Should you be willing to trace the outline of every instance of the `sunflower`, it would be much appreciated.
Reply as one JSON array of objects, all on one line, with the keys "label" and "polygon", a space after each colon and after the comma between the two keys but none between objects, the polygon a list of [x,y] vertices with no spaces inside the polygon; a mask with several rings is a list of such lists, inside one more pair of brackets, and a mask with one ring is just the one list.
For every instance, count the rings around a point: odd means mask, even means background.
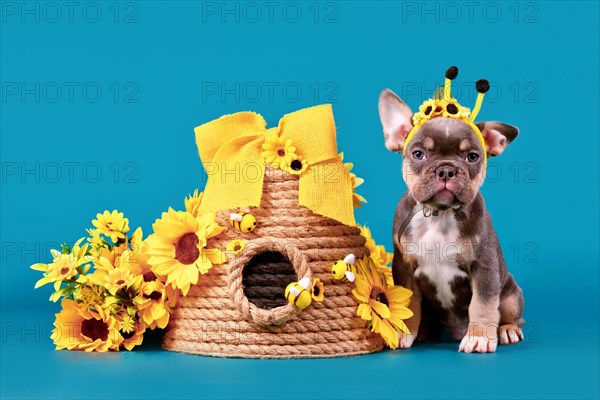
[{"label": "sunflower", "polygon": [[229,241],[226,246],[226,252],[232,253],[235,254],[239,254],[243,252],[247,247],[247,244],[245,240],[239,239],[236,239]]},{"label": "sunflower", "polygon": [[56,346],[57,350],[63,349],[93,351],[104,352],[113,349],[117,350],[124,338],[118,333],[118,325],[115,318],[108,313],[105,313],[101,308],[93,311],[84,307],[73,300],[64,299],[62,302],[62,310],[56,315],[55,328],[52,333],[51,337]]},{"label": "sunflower", "polygon": [[296,175],[301,175],[307,169],[308,165],[306,161],[302,156],[295,154],[290,158],[290,161],[285,163],[281,165],[281,169],[282,169],[291,174]]},{"label": "sunflower", "polygon": [[460,119],[468,117],[470,113],[469,109],[460,105],[455,99],[449,99],[446,103],[442,112],[442,116],[445,117],[456,118]]},{"label": "sunflower", "polygon": [[261,157],[265,160],[266,163],[270,163],[275,168],[281,168],[282,166],[290,163],[295,155],[296,148],[292,144],[292,140],[287,138],[283,135],[280,137],[275,134],[266,136],[265,143],[261,145],[264,151],[261,153]]},{"label": "sunflower", "polygon": [[184,199],[185,207],[186,211],[191,214],[195,217],[197,217],[199,213],[199,209],[203,196],[203,192],[199,192],[198,189],[195,189],[194,193],[190,195]]},{"label": "sunflower", "polygon": [[324,286],[320,279],[319,278],[315,278],[312,283],[311,288],[311,292],[312,300],[319,302],[322,302],[324,299]]},{"label": "sunflower", "polygon": [[[356,192],[356,189],[364,183],[364,179],[358,177],[353,173],[351,172],[354,166],[353,163],[348,162],[343,164],[344,168],[346,169],[350,177],[351,182],[353,190],[353,204],[354,208],[361,208],[363,203],[367,203],[367,200]],[[344,159],[344,154],[342,151],[339,156],[342,163]]]},{"label": "sunflower", "polygon": [[91,261],[91,257],[87,256],[88,244],[80,245],[84,238],[80,238],[74,245],[68,254],[62,253],[55,249],[50,250],[53,257],[53,262],[49,264],[40,263],[34,264],[29,268],[44,272],[43,277],[35,283],[35,288],[38,288],[48,283],[54,282],[54,289],[58,291],[63,281],[72,280],[78,274],[87,272],[86,264]]},{"label": "sunflower", "polygon": [[129,230],[129,223],[128,219],[124,217],[124,214],[114,210],[110,212],[106,209],[102,214],[98,213],[95,220],[92,221],[93,226],[97,229],[97,233],[110,237],[115,244],[122,240],[126,240],[126,234]]},{"label": "sunflower", "polygon": [[413,125],[418,125],[431,118],[432,114],[436,107],[436,101],[433,99],[428,99],[419,107],[419,111],[413,115]]},{"label": "sunflower", "polygon": [[144,324],[146,324],[149,328],[154,329],[157,327],[162,329],[165,328],[169,320],[170,312],[167,302],[167,291],[165,286],[159,279],[153,279],[155,280],[146,281],[142,284],[141,295],[134,298],[134,303],[138,310],[138,314]]},{"label": "sunflower", "polygon": [[370,321],[372,331],[380,334],[390,348],[395,349],[399,343],[399,332],[410,333],[404,321],[413,315],[412,311],[407,307],[413,292],[400,286],[390,286],[385,281],[371,258],[366,256],[362,259],[356,261],[357,273],[355,282],[356,286],[351,292],[360,303],[357,309],[357,314],[364,320]]},{"label": "sunflower", "polygon": [[169,209],[153,225],[154,233],[147,238],[146,242],[148,246],[147,254],[151,257],[147,260],[154,273],[163,276],[167,277],[166,284],[181,289],[185,296],[191,285],[198,283],[199,274],[204,274],[215,264],[220,264],[227,261],[225,254],[217,248],[206,248],[208,239],[220,234],[224,229],[215,222],[215,213],[202,214],[195,218],[190,213]]}]

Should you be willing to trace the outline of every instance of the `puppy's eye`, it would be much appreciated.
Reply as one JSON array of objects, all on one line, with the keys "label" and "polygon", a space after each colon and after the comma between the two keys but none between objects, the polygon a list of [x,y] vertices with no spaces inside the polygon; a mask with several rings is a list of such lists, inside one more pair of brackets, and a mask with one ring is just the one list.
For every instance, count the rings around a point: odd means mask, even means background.
[{"label": "puppy's eye", "polygon": [[476,162],[479,158],[479,154],[472,152],[470,153],[468,153],[466,160],[469,162]]},{"label": "puppy's eye", "polygon": [[417,150],[412,153],[412,154],[414,158],[418,160],[422,160],[425,156],[424,152],[419,150]]}]

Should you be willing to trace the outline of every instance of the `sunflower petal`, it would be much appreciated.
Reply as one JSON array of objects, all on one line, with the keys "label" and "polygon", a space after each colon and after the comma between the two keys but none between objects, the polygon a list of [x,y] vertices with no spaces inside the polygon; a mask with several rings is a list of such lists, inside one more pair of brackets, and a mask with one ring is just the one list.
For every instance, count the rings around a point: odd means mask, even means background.
[{"label": "sunflower petal", "polygon": [[390,318],[391,314],[390,310],[387,305],[373,299],[370,299],[368,304],[380,315],[382,319]]},{"label": "sunflower petal", "polygon": [[357,315],[361,317],[363,320],[367,320],[368,321],[372,319],[371,307],[369,305],[365,304],[360,304],[357,309]]}]

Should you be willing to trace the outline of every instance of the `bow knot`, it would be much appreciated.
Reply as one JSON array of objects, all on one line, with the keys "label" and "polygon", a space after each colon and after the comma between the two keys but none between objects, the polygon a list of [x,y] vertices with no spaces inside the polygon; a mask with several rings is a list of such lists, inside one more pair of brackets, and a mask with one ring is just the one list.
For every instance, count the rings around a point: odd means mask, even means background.
[{"label": "bow knot", "polygon": [[344,167],[338,154],[335,136],[336,131],[331,105],[321,105],[304,109],[288,114],[281,118],[277,127],[267,129],[265,120],[261,115],[251,112],[242,112],[225,116],[195,128],[196,138],[200,156],[208,176],[207,182],[200,208],[201,212],[215,212],[227,209],[260,206],[264,176],[266,165],[261,155],[263,143],[268,135],[284,136],[292,141],[298,155],[302,156],[308,167],[300,176],[298,204],[306,207],[318,214],[334,219],[347,225],[355,225],[352,201],[352,185],[350,176]]}]

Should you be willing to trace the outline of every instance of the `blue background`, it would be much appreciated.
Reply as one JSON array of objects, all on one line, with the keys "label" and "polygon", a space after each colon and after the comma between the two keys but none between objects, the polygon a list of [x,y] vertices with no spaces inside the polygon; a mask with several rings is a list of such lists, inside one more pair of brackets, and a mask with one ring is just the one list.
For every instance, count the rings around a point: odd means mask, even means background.
[{"label": "blue background", "polygon": [[[1,214],[1,304],[2,310],[1,397],[147,397],[428,398],[435,397],[464,398],[599,398],[598,175],[599,11],[597,2],[479,2],[471,9],[462,2],[372,2],[276,3],[271,15],[268,3],[115,2],[78,3],[72,14],[62,3],[2,2],[1,47],[1,147],[2,169]],[[391,224],[395,205],[405,189],[400,173],[401,157],[385,150],[377,110],[378,93],[389,86],[414,109],[442,82],[445,69],[456,64],[461,70],[454,90],[465,106],[471,107],[475,99],[474,81],[485,77],[493,83],[478,120],[499,120],[519,126],[521,135],[502,157],[492,160],[483,192],[510,268],[526,294],[526,341],[518,346],[500,347],[495,355],[457,354],[458,343],[447,342],[418,345],[407,351],[391,351],[355,358],[290,361],[229,360],[161,352],[157,336],[138,351],[94,355],[54,350],[48,337],[58,305],[47,302],[51,288],[32,290],[39,274],[27,267],[34,262],[49,259],[48,249],[63,241],[73,241],[82,236],[97,212],[117,208],[148,233],[154,220],[169,206],[183,207],[182,198],[206,179],[196,151],[193,127],[224,114],[251,109],[263,114],[271,126],[285,113],[324,102],[333,102],[338,134],[338,144],[366,182],[359,190],[370,202],[357,212],[357,220],[370,226],[376,239],[391,249]]]}]

